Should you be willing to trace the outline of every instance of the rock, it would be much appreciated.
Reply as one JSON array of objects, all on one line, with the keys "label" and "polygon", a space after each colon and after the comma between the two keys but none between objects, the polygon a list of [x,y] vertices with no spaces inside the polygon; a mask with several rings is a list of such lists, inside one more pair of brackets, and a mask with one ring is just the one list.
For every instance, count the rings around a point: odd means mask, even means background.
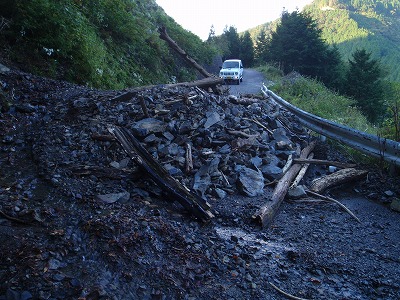
[{"label": "rock", "polygon": [[264,183],[264,178],[262,173],[260,170],[256,171],[252,169],[246,167],[242,167],[240,171],[237,185],[239,190],[246,195],[250,197],[254,197],[263,193]]},{"label": "rock", "polygon": [[299,198],[307,196],[307,194],[304,188],[304,186],[300,185],[292,189],[290,189],[288,190],[288,194],[289,198],[295,199],[299,199]]},{"label": "rock", "polygon": [[132,125],[132,129],[135,135],[140,135],[138,136],[144,137],[152,133],[160,133],[164,132],[166,128],[166,124],[162,121],[157,119],[151,118],[147,118],[136,122]]},{"label": "rock", "polygon": [[384,192],[385,196],[389,197],[393,197],[394,195],[394,193],[390,190],[388,190]]},{"label": "rock", "polygon": [[398,198],[393,198],[391,204],[390,203],[390,208],[395,211],[400,212],[400,199]]},{"label": "rock", "polygon": [[114,193],[99,195],[97,195],[97,199],[103,202],[110,204],[118,201],[122,203],[126,203],[129,199],[130,197],[130,193],[128,192],[123,192],[119,193]]},{"label": "rock", "polygon": [[2,64],[0,64],[0,73],[6,75],[6,72],[7,74],[10,70],[10,69]]},{"label": "rock", "polygon": [[267,179],[272,180],[270,181],[276,180],[281,178],[283,174],[282,169],[274,165],[268,165],[266,166],[262,166],[261,169],[262,173],[266,176]]},{"label": "rock", "polygon": [[221,121],[221,116],[216,112],[210,112],[212,113],[207,113],[207,119],[204,125],[204,128],[207,129],[214,125],[220,121]]}]

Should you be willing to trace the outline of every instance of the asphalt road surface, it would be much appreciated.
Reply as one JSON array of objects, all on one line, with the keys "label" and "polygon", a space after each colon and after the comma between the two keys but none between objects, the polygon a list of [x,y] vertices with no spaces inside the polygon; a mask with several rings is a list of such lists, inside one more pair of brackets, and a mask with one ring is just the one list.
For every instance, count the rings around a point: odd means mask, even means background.
[{"label": "asphalt road surface", "polygon": [[236,85],[236,83],[230,83],[225,85],[230,89],[230,93],[233,95],[248,94],[259,94],[261,91],[261,86],[265,79],[263,74],[253,69],[244,69],[243,78],[243,82],[240,82],[240,85]]}]

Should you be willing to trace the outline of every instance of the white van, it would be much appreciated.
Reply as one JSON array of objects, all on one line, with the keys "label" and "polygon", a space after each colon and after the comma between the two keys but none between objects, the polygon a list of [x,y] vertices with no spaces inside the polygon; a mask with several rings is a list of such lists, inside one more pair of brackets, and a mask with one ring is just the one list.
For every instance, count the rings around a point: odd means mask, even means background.
[{"label": "white van", "polygon": [[243,68],[242,61],[238,59],[228,59],[230,60],[225,60],[221,68],[219,75],[219,77],[225,80],[226,81],[235,81],[238,86],[242,80],[243,82]]}]

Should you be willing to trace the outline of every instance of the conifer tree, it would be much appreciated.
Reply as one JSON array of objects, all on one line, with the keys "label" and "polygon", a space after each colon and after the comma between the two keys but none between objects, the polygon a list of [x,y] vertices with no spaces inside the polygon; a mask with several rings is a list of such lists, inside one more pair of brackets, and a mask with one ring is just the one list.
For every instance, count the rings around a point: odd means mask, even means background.
[{"label": "conifer tree", "polygon": [[268,39],[265,30],[262,30],[258,36],[256,40],[255,51],[255,57],[256,61],[260,64],[262,64],[266,62],[268,57]]},{"label": "conifer tree", "polygon": [[249,67],[253,65],[254,63],[254,47],[249,31],[246,31],[243,36],[240,37],[240,57],[238,57],[242,60],[245,67]]},{"label": "conifer tree", "polygon": [[353,59],[348,61],[350,66],[346,76],[346,87],[345,91],[348,96],[352,97],[357,101],[358,105],[366,116],[372,123],[377,122],[385,110],[383,96],[383,81],[382,83],[383,73],[379,61],[371,58],[371,53],[367,53],[365,49],[358,49],[352,54]]}]

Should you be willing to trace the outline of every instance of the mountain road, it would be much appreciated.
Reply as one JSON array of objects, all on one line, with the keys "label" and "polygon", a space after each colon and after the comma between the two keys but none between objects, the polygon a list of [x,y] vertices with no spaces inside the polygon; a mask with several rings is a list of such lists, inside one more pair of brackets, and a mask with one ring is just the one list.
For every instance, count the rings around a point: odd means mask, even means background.
[{"label": "mountain road", "polygon": [[253,69],[244,69],[243,76],[243,81],[239,83],[241,84],[239,85],[234,84],[236,83],[227,83],[226,86],[230,89],[230,93],[237,96],[241,94],[256,94],[261,93],[261,88],[262,84],[265,80],[265,79],[264,75],[260,72]]}]

